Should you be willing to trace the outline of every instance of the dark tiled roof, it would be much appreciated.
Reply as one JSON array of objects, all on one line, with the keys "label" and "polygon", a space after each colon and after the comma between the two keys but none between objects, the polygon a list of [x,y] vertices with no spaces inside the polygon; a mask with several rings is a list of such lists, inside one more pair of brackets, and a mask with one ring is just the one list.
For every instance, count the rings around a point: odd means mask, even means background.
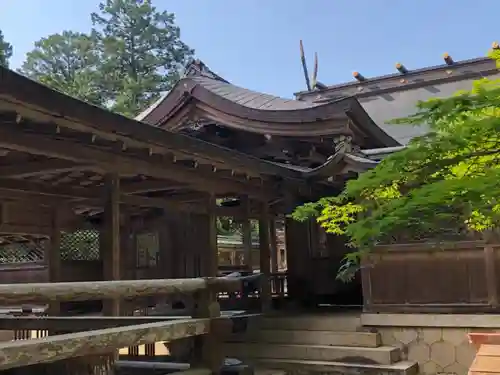
[{"label": "dark tiled roof", "polygon": [[190,77],[190,78],[212,92],[222,97],[235,103],[246,107],[264,110],[298,110],[316,107],[321,105],[317,103],[305,102],[292,99],[287,99],[246,89],[226,82],[217,80],[202,76]]}]

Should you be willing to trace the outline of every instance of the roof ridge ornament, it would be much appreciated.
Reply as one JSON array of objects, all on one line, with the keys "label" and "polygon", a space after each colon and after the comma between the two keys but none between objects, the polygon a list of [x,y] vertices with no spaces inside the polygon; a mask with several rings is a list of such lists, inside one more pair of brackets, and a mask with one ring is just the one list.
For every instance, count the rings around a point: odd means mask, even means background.
[{"label": "roof ridge ornament", "polygon": [[307,90],[309,91],[325,89],[328,87],[317,80],[318,72],[318,54],[319,53],[315,52],[314,59],[314,69],[311,78],[309,78],[309,74],[305,57],[304,49],[302,40],[299,41],[300,50],[300,54],[301,62],[306,83]]},{"label": "roof ridge ornament", "polygon": [[193,59],[188,62],[185,68],[183,76],[186,77],[195,77],[200,76],[224,82],[229,84],[229,82],[220,76],[215,73],[210,69],[208,67],[204,62],[199,59]]},{"label": "roof ridge ornament", "polygon": [[334,137],[333,141],[335,146],[335,152],[337,152],[343,149],[347,152],[351,152],[352,146],[352,136],[339,135],[339,136]]}]

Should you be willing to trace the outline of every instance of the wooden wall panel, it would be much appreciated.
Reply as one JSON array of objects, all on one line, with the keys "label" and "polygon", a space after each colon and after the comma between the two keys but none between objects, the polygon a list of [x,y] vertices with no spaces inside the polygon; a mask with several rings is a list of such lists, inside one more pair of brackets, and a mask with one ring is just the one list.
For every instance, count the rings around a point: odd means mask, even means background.
[{"label": "wooden wall panel", "polygon": [[[487,279],[484,243],[468,241],[438,246],[426,244],[408,246],[400,245],[378,249],[364,262],[363,275],[363,288],[365,304],[365,309],[371,311],[407,311],[413,307],[413,311],[452,308],[457,310],[483,306],[488,309],[496,307],[490,305],[490,298],[487,286]],[[494,281],[500,287],[500,282],[497,277]],[[498,258],[499,249],[495,249]]]}]

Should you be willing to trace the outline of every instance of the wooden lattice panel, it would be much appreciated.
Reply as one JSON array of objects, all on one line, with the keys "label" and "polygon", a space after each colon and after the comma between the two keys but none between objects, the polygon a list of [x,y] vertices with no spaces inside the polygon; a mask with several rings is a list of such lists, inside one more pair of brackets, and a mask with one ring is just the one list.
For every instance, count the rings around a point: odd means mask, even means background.
[{"label": "wooden lattice panel", "polygon": [[85,261],[98,260],[100,259],[99,244],[99,232],[95,230],[78,230],[73,232],[63,232],[61,236],[61,242],[60,247],[62,260],[70,260]]}]

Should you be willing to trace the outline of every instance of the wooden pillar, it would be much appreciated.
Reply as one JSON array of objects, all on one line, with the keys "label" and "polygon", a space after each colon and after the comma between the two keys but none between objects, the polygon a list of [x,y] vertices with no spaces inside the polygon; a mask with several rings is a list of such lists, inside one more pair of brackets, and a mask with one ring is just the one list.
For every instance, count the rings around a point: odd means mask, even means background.
[{"label": "wooden pillar", "polygon": [[270,229],[270,236],[271,258],[271,273],[278,273],[279,267],[279,252],[277,240],[276,227],[276,218],[272,217],[270,220],[269,231]]},{"label": "wooden pillar", "polygon": [[[116,174],[108,174],[105,178],[105,203],[100,237],[101,251],[101,257],[103,261],[103,271],[105,280],[121,280],[120,268],[121,264],[120,257],[120,208],[119,204],[120,186],[119,176]],[[120,312],[120,299],[116,299],[109,301],[104,301],[103,306],[103,312],[105,315],[118,316]]]},{"label": "wooden pillar", "polygon": [[[130,214],[122,209],[121,212],[120,241],[120,261],[121,265],[120,278],[123,280],[131,280],[136,279],[136,272],[137,258],[135,240],[133,226],[131,221]],[[134,301],[120,302],[120,315],[132,315],[134,308]]]},{"label": "wooden pillar", "polygon": [[270,279],[270,229],[269,223],[270,225],[269,208],[267,202],[263,202],[261,206],[261,210],[259,222],[259,238],[260,260],[260,271],[263,275],[261,281],[261,290],[260,294],[261,300],[261,309],[263,313],[271,309],[272,302],[271,291],[269,277]]},{"label": "wooden pillar", "polygon": [[216,199],[214,195],[210,195],[208,201],[209,230],[208,239],[208,245],[207,268],[208,272],[206,276],[212,277],[216,277],[218,274],[218,263],[219,259],[218,255],[217,232],[217,226],[216,203]]},{"label": "wooden pillar", "polygon": [[171,223],[168,219],[167,213],[163,211],[161,222],[161,227],[159,228],[160,244],[160,249],[159,264],[161,272],[161,277],[165,279],[174,278],[173,265],[173,252],[174,248],[172,242]]},{"label": "wooden pillar", "polygon": [[242,240],[244,252],[244,263],[248,268],[249,270],[253,270],[253,264],[252,253],[253,249],[252,238],[252,234],[251,236],[252,230],[251,221],[249,217],[250,210],[250,206],[249,201],[247,196],[243,196],[241,200],[244,212],[244,217],[242,223]]},{"label": "wooden pillar", "polygon": [[[61,282],[61,253],[60,249],[61,241],[61,211],[57,208],[53,208],[51,218],[51,227],[50,242],[45,254],[45,260],[48,266],[49,282]],[[55,316],[60,315],[60,302],[54,302],[49,305],[49,315]]]},{"label": "wooden pillar", "polygon": [[486,281],[486,285],[488,297],[488,301],[491,306],[498,309],[499,304],[497,284],[498,283],[497,276],[496,268],[497,260],[495,248],[489,243],[487,243],[484,248],[485,273]]},{"label": "wooden pillar", "polygon": [[[215,290],[210,288],[195,293],[195,310],[192,317],[205,318],[212,318],[210,333],[195,338],[195,356],[193,366],[208,368],[215,374],[219,373],[223,364],[224,356],[222,350],[222,343],[220,335],[217,332],[217,323],[216,318],[220,317],[220,307],[217,301],[217,294]],[[206,262],[207,262],[205,269],[208,277],[215,277],[218,273],[217,223],[216,208],[216,201],[215,196],[211,195],[208,200],[209,230]]]}]

